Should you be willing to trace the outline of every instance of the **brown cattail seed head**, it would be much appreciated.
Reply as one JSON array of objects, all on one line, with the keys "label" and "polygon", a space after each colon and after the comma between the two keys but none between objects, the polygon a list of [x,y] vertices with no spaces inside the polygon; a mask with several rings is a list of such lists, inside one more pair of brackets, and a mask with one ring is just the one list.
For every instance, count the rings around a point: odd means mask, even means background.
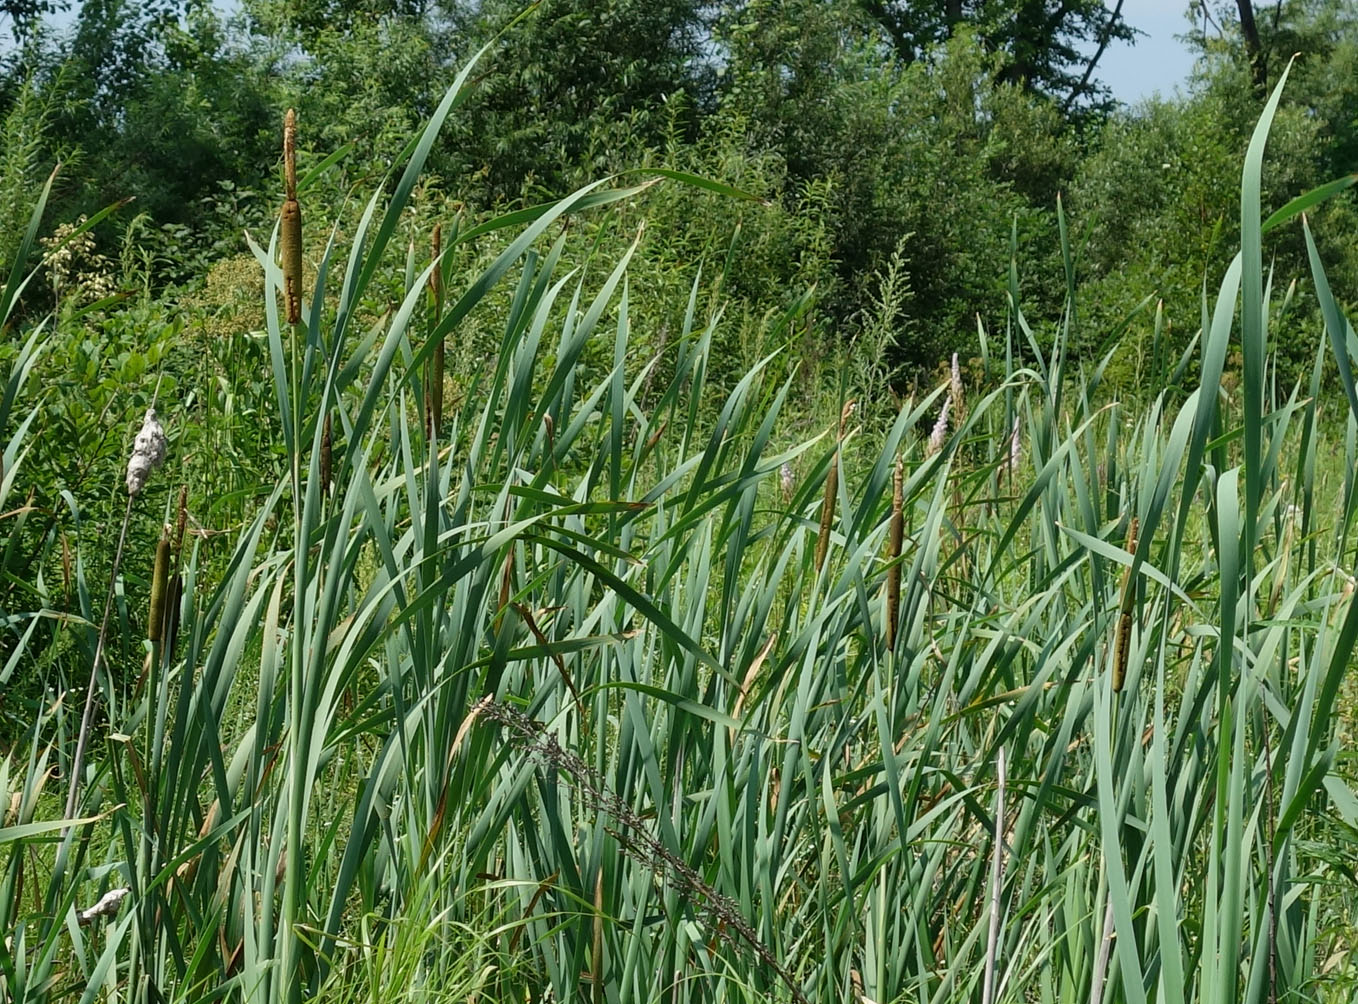
[{"label": "brown cattail seed head", "polygon": [[828,553],[830,532],[833,522],[837,493],[840,455],[837,449],[831,459],[831,463],[826,479],[815,558],[815,567],[818,572],[821,568]]},{"label": "brown cattail seed head", "polygon": [[294,111],[289,109],[285,118],[284,137],[285,199],[281,212],[280,231],[285,304],[288,324],[298,324],[301,318],[302,262],[302,219],[296,191],[296,168],[295,164],[296,124]]},{"label": "brown cattail seed head", "polygon": [[331,487],[332,463],[332,431],[331,416],[327,411],[324,422],[319,463],[320,467],[320,475],[322,491],[328,495]]},{"label": "brown cattail seed head", "polygon": [[162,641],[163,635],[171,546],[168,535],[163,533],[156,547],[151,586],[147,638],[156,644]]},{"label": "brown cattail seed head", "polygon": [[135,438],[133,451],[129,459],[126,474],[126,486],[129,496],[135,496],[142,490],[151,472],[163,463],[166,453],[166,436],[153,408],[148,408],[145,414],[142,427]]},{"label": "brown cattail seed head", "polygon": [[295,199],[288,199],[282,207],[280,229],[286,315],[288,324],[299,324],[301,319],[302,263],[302,235],[300,205]]},{"label": "brown cattail seed head", "polygon": [[[1124,684],[1128,659],[1132,626],[1135,591],[1132,575],[1132,568],[1130,563],[1124,572],[1121,588],[1121,598],[1119,616],[1115,637],[1112,685],[1114,692],[1120,692]],[[1128,552],[1135,555],[1139,528],[1139,519],[1133,515],[1130,523],[1126,546]]]}]

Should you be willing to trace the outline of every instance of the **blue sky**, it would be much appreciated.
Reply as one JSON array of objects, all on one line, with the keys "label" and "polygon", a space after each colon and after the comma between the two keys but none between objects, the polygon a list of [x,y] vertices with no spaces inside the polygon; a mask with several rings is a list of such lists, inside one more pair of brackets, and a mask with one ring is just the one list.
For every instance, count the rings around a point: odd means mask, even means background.
[{"label": "blue sky", "polygon": [[1111,89],[1116,98],[1130,104],[1159,92],[1166,97],[1172,96],[1175,88],[1185,82],[1193,66],[1194,55],[1174,36],[1183,34],[1191,27],[1185,16],[1188,0],[1124,0],[1123,15],[1129,24],[1143,32],[1134,46],[1123,43],[1111,43],[1100,62],[1095,72]]}]

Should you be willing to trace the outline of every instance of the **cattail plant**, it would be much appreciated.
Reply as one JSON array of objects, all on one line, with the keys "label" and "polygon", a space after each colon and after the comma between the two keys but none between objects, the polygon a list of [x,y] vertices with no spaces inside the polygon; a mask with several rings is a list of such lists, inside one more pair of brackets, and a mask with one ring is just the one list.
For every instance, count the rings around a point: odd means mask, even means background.
[{"label": "cattail plant", "polygon": [[145,412],[142,425],[134,439],[133,449],[126,468],[125,480],[128,496],[109,580],[104,612],[97,638],[71,772],[65,811],[67,820],[74,817],[78,799],[80,782],[91,723],[99,670],[101,666],[116,585],[135,499],[145,487],[151,473],[163,464],[167,448],[166,435],[153,406]]},{"label": "cattail plant", "polygon": [[302,223],[300,205],[297,199],[297,186],[295,156],[296,140],[296,117],[293,109],[289,109],[285,117],[283,146],[285,181],[285,200],[281,209],[280,235],[286,316],[289,324],[297,325],[301,320],[302,260]]}]

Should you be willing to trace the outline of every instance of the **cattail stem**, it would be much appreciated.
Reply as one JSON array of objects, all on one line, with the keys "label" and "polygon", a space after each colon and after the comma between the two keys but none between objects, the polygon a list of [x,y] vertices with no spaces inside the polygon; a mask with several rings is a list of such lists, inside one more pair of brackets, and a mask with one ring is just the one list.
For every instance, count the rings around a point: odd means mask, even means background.
[{"label": "cattail stem", "polygon": [[846,425],[856,406],[856,402],[850,399],[843,407],[839,422],[836,446],[826,480],[815,557],[815,567],[818,572],[821,568],[828,553],[830,532],[833,524],[838,487],[839,467],[841,456],[841,447],[845,437]]},{"label": "cattail stem", "polygon": [[904,483],[903,460],[897,457],[893,478],[893,491],[891,515],[889,527],[889,565],[887,575],[886,637],[888,649],[894,651],[899,613],[901,574],[900,560],[903,540],[903,489]]},{"label": "cattail stem", "polygon": [[[434,345],[429,384],[429,395],[433,426],[436,430],[441,426],[443,414],[443,394],[445,359],[445,346],[443,338],[439,337]],[[430,286],[433,297],[433,310],[432,327],[436,330],[441,319],[443,310],[442,254],[442,224],[435,224],[432,236],[432,256],[434,264],[430,279]]]},{"label": "cattail stem", "polygon": [[602,982],[603,970],[603,869],[601,864],[596,874],[594,894],[594,911],[591,953],[592,975],[592,996],[596,1004],[601,1004],[605,999],[604,987]]},{"label": "cattail stem", "polygon": [[[71,775],[64,815],[67,820],[74,818],[77,804],[83,763],[92,719],[94,698],[100,666],[102,662],[109,621],[113,606],[113,598],[122,558],[135,495],[129,494],[112,566],[105,604],[105,609],[98,635],[71,771]],[[62,832],[63,840],[69,828],[69,824]]]}]

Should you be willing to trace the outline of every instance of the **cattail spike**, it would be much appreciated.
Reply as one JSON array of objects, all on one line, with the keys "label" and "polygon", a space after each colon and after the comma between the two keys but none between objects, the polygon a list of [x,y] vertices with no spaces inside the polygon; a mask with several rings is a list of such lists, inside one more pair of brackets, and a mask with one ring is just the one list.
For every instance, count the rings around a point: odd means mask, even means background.
[{"label": "cattail spike", "polygon": [[302,222],[300,208],[296,195],[295,143],[296,139],[295,113],[290,108],[285,119],[284,138],[285,196],[280,219],[280,241],[284,282],[284,296],[288,324],[299,324],[301,319],[302,263]]},{"label": "cattail spike", "polygon": [[322,493],[328,496],[330,492],[332,483],[332,429],[331,416],[328,411],[324,421],[319,462]]},{"label": "cattail spike", "polygon": [[820,571],[827,555],[831,528],[833,523],[838,484],[840,453],[837,448],[831,459],[831,464],[826,479],[815,558],[815,570]]},{"label": "cattail spike", "polygon": [[285,181],[285,199],[295,202],[297,195],[297,186],[295,156],[296,150],[296,115],[294,109],[290,108],[286,111],[284,127],[284,159]]},{"label": "cattail spike", "polygon": [[[1132,567],[1129,563],[1124,572],[1121,588],[1121,598],[1119,616],[1115,639],[1112,684],[1114,693],[1120,692],[1124,685],[1129,653],[1135,592],[1132,576]],[[1126,547],[1127,551],[1134,555],[1136,551],[1139,526],[1139,519],[1133,515],[1129,528]]]},{"label": "cattail spike", "polygon": [[158,645],[163,639],[171,547],[169,536],[163,532],[156,546],[152,577],[147,634],[147,638]]}]

